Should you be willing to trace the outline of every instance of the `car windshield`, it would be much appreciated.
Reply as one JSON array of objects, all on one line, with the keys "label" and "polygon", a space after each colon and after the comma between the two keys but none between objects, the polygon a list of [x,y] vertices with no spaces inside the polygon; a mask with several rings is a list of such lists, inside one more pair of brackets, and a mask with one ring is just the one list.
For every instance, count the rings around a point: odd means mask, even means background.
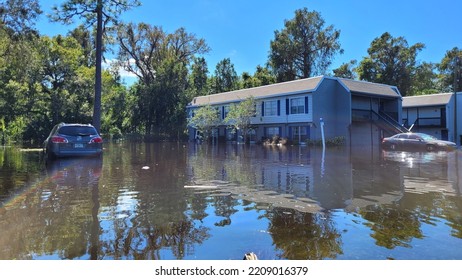
[{"label": "car windshield", "polygon": [[430,135],[424,134],[418,134],[423,140],[428,141],[438,139]]},{"label": "car windshield", "polygon": [[58,132],[60,134],[72,136],[83,136],[96,135],[97,133],[94,127],[86,126],[64,126],[59,129]]}]

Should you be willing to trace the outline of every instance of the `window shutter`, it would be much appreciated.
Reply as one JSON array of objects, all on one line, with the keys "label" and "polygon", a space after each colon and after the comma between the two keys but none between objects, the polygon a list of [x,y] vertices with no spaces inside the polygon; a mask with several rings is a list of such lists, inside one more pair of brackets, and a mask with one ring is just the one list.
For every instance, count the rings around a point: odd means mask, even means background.
[{"label": "window shutter", "polygon": [[287,97],[286,102],[286,115],[289,115],[290,107],[289,103],[289,99]]},{"label": "window shutter", "polygon": [[225,119],[225,108],[226,107],[222,106],[222,119]]},{"label": "window shutter", "polygon": [[262,100],[261,107],[261,115],[264,116],[264,103]]},{"label": "window shutter", "polygon": [[306,96],[305,99],[305,114],[308,114],[308,96]]},{"label": "window shutter", "polygon": [[280,100],[277,100],[277,115],[280,116]]}]

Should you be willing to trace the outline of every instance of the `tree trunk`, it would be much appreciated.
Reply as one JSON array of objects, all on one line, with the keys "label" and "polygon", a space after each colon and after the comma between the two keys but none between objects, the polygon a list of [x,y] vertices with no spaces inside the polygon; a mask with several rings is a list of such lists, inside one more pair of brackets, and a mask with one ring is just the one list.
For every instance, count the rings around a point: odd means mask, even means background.
[{"label": "tree trunk", "polygon": [[95,92],[94,105],[93,120],[93,124],[98,132],[100,133],[101,123],[101,97],[102,85],[101,87],[102,79],[102,39],[103,31],[102,24],[103,26],[102,19],[102,11],[103,7],[102,0],[98,0],[97,5],[97,23],[96,46],[96,62],[95,85]]}]

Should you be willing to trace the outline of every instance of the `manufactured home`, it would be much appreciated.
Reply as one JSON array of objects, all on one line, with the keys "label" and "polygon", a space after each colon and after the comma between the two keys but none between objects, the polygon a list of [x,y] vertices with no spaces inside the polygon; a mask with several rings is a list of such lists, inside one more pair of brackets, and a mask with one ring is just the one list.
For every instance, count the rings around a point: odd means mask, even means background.
[{"label": "manufactured home", "polygon": [[[320,76],[275,84],[197,97],[190,102],[187,107],[189,116],[193,115],[195,110],[202,106],[209,105],[214,106],[223,121],[226,117],[232,103],[240,102],[251,96],[256,100],[257,115],[251,119],[253,127],[252,136],[252,141],[261,141],[276,135],[295,142],[302,142],[321,139],[321,121],[325,139],[332,139],[338,137],[344,138],[347,145],[359,145],[380,143],[381,138],[406,130],[400,125],[402,98],[400,92],[395,86],[324,76]],[[216,130],[216,135],[220,140],[237,141],[239,135],[233,132],[226,123],[222,123]],[[196,133],[195,128],[189,127],[189,134],[190,140],[194,140]]]}]

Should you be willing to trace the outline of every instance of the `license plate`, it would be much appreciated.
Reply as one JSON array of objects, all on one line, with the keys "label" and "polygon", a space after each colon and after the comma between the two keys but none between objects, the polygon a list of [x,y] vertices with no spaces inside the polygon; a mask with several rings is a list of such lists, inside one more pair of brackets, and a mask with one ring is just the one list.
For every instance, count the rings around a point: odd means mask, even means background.
[{"label": "license plate", "polygon": [[85,146],[82,144],[75,144],[74,147],[77,148],[82,148]]}]

